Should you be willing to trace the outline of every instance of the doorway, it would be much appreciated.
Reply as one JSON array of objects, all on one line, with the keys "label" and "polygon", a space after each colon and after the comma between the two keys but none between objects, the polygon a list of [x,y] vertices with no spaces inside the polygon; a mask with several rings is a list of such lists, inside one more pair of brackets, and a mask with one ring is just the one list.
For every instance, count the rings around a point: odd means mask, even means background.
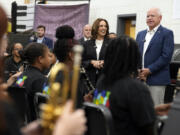
[{"label": "doorway", "polygon": [[118,19],[116,20],[118,20],[117,25],[117,35],[119,36],[123,35],[127,35],[135,39],[136,22],[136,14],[126,14],[124,15],[118,15]]}]

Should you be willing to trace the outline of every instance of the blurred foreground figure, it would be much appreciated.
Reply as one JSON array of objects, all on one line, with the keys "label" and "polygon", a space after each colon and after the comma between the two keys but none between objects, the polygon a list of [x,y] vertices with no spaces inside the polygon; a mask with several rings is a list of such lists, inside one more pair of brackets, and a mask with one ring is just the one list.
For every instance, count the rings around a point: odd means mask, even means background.
[{"label": "blurred foreground figure", "polygon": [[103,73],[97,83],[97,89],[94,93],[93,102],[96,104],[102,104],[108,107],[111,111],[114,123],[114,128],[116,135],[154,135],[154,125],[156,118],[154,109],[154,105],[148,89],[143,83],[136,79],[138,74],[138,69],[140,62],[140,56],[137,44],[133,39],[126,36],[122,36],[112,40],[107,48],[107,50],[104,61],[104,68]]},{"label": "blurred foreground figure", "polygon": [[[23,134],[34,135],[40,135],[42,134],[40,126],[37,121],[36,123],[32,125],[27,125],[27,126],[23,131],[22,129],[23,133],[20,132],[20,128],[18,126],[18,122],[17,117],[13,108],[11,104],[11,102],[7,95],[6,90],[7,86],[6,84],[2,84],[3,76],[2,78],[3,73],[3,69],[1,65],[0,70],[0,134],[3,135],[19,135]],[[72,102],[70,101],[65,105],[64,112],[61,116],[57,122],[53,135],[61,135],[59,134],[66,135],[83,135],[84,131],[86,130],[86,126],[85,125],[86,121],[83,110],[78,110],[74,112],[71,111],[72,106]],[[2,43],[2,39],[4,34],[5,34],[7,27],[7,18],[5,13],[3,9],[0,7],[0,53],[1,55],[0,60],[0,64],[3,65],[2,54],[5,47]]]}]

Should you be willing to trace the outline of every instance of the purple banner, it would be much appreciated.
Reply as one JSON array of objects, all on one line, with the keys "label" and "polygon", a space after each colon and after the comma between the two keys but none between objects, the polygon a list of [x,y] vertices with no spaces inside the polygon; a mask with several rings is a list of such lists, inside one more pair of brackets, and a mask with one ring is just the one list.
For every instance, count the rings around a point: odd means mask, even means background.
[{"label": "purple banner", "polygon": [[55,31],[57,27],[64,25],[69,25],[73,27],[75,31],[75,39],[78,39],[82,37],[82,29],[84,26],[84,25],[88,23],[89,15],[89,4],[82,4],[80,5],[68,5],[64,6],[60,5],[36,5],[35,9],[35,13],[34,28],[36,31],[36,27],[39,25],[44,25],[46,28],[46,36],[49,37],[55,41],[56,40],[55,35]]}]

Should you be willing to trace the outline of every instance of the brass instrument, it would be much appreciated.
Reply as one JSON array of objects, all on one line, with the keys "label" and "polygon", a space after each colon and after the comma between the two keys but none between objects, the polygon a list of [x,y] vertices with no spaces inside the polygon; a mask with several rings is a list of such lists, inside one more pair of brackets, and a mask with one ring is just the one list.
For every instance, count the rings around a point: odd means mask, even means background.
[{"label": "brass instrument", "polygon": [[82,66],[81,65],[80,72],[84,77],[85,78],[85,82],[84,82],[87,88],[88,92],[92,94],[94,92],[95,88],[94,86],[90,80],[85,68]]},{"label": "brass instrument", "polygon": [[[57,63],[52,69],[51,74],[49,79],[50,87],[49,86],[50,93],[48,103],[41,106],[42,111],[41,118],[41,124],[43,128],[44,134],[45,135],[51,135],[54,127],[54,125],[57,119],[62,113],[64,105],[65,104],[68,97],[70,85],[69,80],[69,73],[68,68],[65,64],[61,63]],[[79,73],[81,61],[81,56],[83,49],[83,47],[79,45],[77,45],[73,48],[74,52],[74,59],[73,72],[71,89],[70,93],[75,107],[76,103],[77,87],[78,85]],[[55,82],[55,81],[57,74],[61,71],[63,74],[63,81],[61,85],[59,82]]]}]

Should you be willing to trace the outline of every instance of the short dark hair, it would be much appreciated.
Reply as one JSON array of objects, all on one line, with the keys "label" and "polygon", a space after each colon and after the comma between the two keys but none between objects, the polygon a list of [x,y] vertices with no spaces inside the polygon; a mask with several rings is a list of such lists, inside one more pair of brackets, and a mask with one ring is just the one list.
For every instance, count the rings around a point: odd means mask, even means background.
[{"label": "short dark hair", "polygon": [[46,27],[44,25],[40,25],[36,27],[38,28],[36,29],[43,28],[44,30],[45,31],[46,31]]},{"label": "short dark hair", "polygon": [[115,34],[116,36],[116,33],[112,32],[110,32],[109,35],[111,34]]},{"label": "short dark hair", "polygon": [[127,36],[121,36],[117,38],[112,40],[108,46],[107,49],[104,62],[104,68],[103,72],[106,77],[105,76],[105,80],[106,84],[110,84],[119,79],[123,77],[130,76],[137,76],[138,72],[138,67],[139,69],[141,59],[139,51],[138,46],[135,40]]},{"label": "short dark hair", "polygon": [[47,49],[49,48],[45,45],[40,43],[33,42],[29,44],[28,44],[25,48],[22,54],[21,54],[24,60],[26,60],[30,63],[28,64],[34,64],[34,63],[37,57],[38,58],[40,56],[44,56],[46,48]]},{"label": "short dark hair", "polygon": [[73,40],[75,34],[73,33],[75,33],[73,28],[72,27],[67,25],[65,25],[58,27],[56,30],[56,35],[57,41],[55,42],[54,49],[53,51],[57,58],[60,62],[65,62],[65,61],[67,58],[69,52],[71,52],[74,45],[78,43],[77,42],[74,38]]},{"label": "short dark hair", "polygon": [[101,18],[97,18],[99,19],[96,19],[92,26],[92,32],[91,30],[92,38],[95,39],[96,39],[98,34],[99,25],[101,21],[107,22],[106,23],[107,27],[107,31],[105,37],[108,37],[109,33],[109,25],[106,19]]}]

